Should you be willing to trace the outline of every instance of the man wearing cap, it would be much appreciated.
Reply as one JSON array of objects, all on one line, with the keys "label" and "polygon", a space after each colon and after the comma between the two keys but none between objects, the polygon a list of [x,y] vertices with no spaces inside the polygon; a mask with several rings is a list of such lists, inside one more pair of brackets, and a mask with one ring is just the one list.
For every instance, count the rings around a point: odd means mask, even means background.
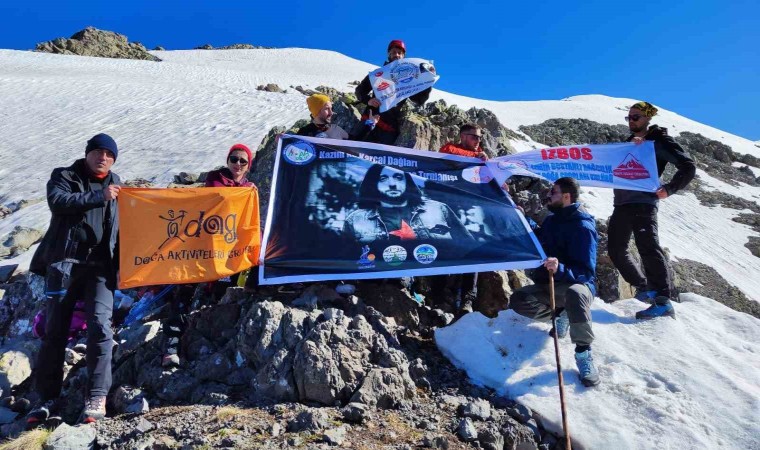
[{"label": "man wearing cap", "polygon": [[340,139],[349,139],[349,134],[339,126],[332,123],[332,118],[334,114],[332,108],[332,103],[327,95],[318,93],[312,95],[307,98],[307,105],[311,115],[312,122],[298,130],[297,135],[321,138]]},{"label": "man wearing cap", "polygon": [[[659,243],[657,217],[658,203],[682,189],[693,179],[696,169],[695,162],[687,152],[667,134],[667,129],[649,124],[659,110],[649,103],[642,101],[631,106],[626,117],[631,134],[627,140],[639,144],[646,140],[654,141],[655,152],[659,177],[668,163],[675,165],[676,171],[670,182],[664,184],[654,193],[618,189],[614,189],[614,210],[609,220],[608,235],[608,254],[623,278],[636,289],[635,297],[652,305],[648,308],[635,314],[637,319],[649,319],[662,316],[669,316],[675,318],[675,312],[670,299],[676,295],[669,272],[668,260]],[[628,249],[628,245],[632,234],[642,261],[644,271],[634,262]]]},{"label": "man wearing cap", "polygon": [[[359,101],[368,105],[362,116],[360,126],[365,126],[369,125],[375,127],[367,134],[366,141],[390,145],[394,144],[399,134],[401,109],[408,99],[419,105],[425,104],[433,88],[426,89],[406,99],[387,111],[379,114],[380,101],[375,98],[368,74],[354,91]],[[387,59],[383,65],[404,58],[406,53],[405,43],[401,40],[392,40],[389,44],[387,50]]]},{"label": "man wearing cap", "polygon": [[118,155],[117,143],[107,134],[98,134],[87,142],[85,157],[74,162],[71,166],[54,169],[47,184],[47,201],[52,214],[50,225],[30,264],[30,271],[45,277],[46,303],[47,312],[44,336],[37,360],[35,391],[39,397],[39,402],[26,418],[29,428],[60,420],[61,393],[64,357],[72,315],[77,301],[84,300],[87,317],[87,352],[88,382],[85,405],[80,421],[89,423],[105,418],[106,397],[111,385],[111,362],[113,335],[110,324],[118,269],[118,240],[119,220],[117,202],[120,190],[120,178],[110,170]]}]

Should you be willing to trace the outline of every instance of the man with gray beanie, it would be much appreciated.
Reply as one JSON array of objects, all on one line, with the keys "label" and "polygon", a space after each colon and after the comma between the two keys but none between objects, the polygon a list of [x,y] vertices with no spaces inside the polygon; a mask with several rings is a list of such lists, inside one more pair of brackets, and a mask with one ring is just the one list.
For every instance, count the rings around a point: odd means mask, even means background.
[{"label": "man with gray beanie", "polygon": [[112,330],[110,326],[118,268],[118,238],[119,222],[117,200],[120,190],[120,178],[110,170],[118,155],[117,143],[107,134],[97,134],[86,143],[85,156],[68,167],[54,169],[47,184],[47,201],[52,214],[50,225],[30,264],[30,271],[45,277],[46,305],[45,332],[36,365],[35,391],[39,397],[38,405],[27,415],[27,428],[60,422],[61,393],[65,350],[68,339],[69,327],[76,302],[85,301],[87,318],[87,347],[88,389],[81,422],[89,423],[105,418],[106,397],[111,385]]}]

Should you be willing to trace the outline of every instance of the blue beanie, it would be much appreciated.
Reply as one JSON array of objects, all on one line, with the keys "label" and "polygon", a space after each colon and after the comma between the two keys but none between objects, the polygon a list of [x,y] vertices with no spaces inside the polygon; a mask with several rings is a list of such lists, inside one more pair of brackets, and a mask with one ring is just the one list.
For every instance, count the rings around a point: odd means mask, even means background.
[{"label": "blue beanie", "polygon": [[108,150],[112,152],[114,156],[115,161],[118,155],[118,150],[117,145],[113,138],[106,134],[102,133],[96,135],[87,141],[86,154],[93,150],[99,149],[103,149]]}]

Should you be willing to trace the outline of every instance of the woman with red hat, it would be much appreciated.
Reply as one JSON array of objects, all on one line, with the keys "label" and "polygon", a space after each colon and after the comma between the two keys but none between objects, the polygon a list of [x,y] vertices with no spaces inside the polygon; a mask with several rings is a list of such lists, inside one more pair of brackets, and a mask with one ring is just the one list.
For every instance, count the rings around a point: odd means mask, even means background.
[{"label": "woman with red hat", "polygon": [[242,144],[235,144],[230,149],[227,156],[227,167],[212,171],[207,174],[205,185],[207,187],[247,187],[254,185],[247,179],[247,175],[250,169],[252,161],[252,153],[248,147]]}]

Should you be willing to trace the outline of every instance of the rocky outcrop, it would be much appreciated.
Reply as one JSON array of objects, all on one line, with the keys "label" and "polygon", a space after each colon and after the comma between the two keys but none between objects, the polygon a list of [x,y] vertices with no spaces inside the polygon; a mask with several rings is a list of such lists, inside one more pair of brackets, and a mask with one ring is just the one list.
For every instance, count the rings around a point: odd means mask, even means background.
[{"label": "rocky outcrop", "polygon": [[43,237],[43,232],[39,230],[27,227],[17,226],[7,236],[7,237],[0,247],[0,258],[13,257],[20,255],[26,251]]},{"label": "rocky outcrop", "polygon": [[269,84],[257,86],[256,90],[262,91],[280,93],[284,93],[285,91],[276,84],[272,83],[269,83]]},{"label": "rocky outcrop", "polygon": [[127,37],[114,32],[97,29],[93,27],[88,27],[76,33],[69,38],[59,38],[37,44],[35,51],[60,54],[100,57],[154,61],[160,61],[160,59],[149,53],[143,45],[137,42],[128,42]]},{"label": "rocky outcrop", "polygon": [[626,125],[610,125],[602,124],[586,119],[551,119],[539,124],[519,127],[520,131],[531,137],[535,141],[553,147],[572,144],[601,144],[625,141],[630,133]]}]

